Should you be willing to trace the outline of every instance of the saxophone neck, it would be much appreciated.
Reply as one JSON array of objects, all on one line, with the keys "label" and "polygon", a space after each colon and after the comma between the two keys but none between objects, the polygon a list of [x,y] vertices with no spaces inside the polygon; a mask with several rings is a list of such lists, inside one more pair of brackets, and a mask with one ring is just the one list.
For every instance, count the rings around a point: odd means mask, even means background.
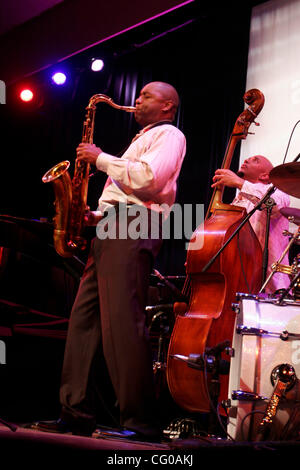
[{"label": "saxophone neck", "polygon": [[90,99],[87,108],[88,109],[90,108],[95,109],[96,105],[97,104],[101,102],[108,104],[116,109],[122,110],[128,112],[135,112],[136,108],[132,106],[124,106],[116,104],[113,100],[113,99],[104,94],[94,94]]}]

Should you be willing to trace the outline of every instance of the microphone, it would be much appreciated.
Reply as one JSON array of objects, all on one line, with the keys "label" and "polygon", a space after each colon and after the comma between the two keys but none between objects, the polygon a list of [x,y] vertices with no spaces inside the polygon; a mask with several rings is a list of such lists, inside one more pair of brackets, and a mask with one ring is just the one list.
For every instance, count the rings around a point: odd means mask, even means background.
[{"label": "microphone", "polygon": [[[199,370],[204,370],[205,365],[210,373],[215,368],[216,362],[216,358],[213,356],[207,356],[203,357],[203,355],[199,354],[190,354],[189,356],[179,355],[181,354],[170,355],[173,358],[179,360],[186,363],[188,367],[193,368]],[[219,372],[221,375],[225,375],[229,374],[230,366],[230,362],[222,359],[219,362]]]},{"label": "microphone", "polygon": [[157,305],[151,306],[146,306],[145,308],[146,312],[153,313],[153,314],[161,311],[165,312],[165,311],[169,312],[173,312],[173,310],[174,304],[161,304]]},{"label": "microphone", "polygon": [[186,297],[175,285],[167,280],[158,270],[154,269],[154,273],[159,279],[161,281],[167,286],[178,299],[179,300],[187,302],[187,298]]},{"label": "microphone", "polygon": [[222,351],[223,351],[230,346],[230,342],[229,340],[225,340],[225,341],[219,343],[215,346],[210,348],[206,348],[205,350],[205,354],[207,355],[211,355],[216,356],[220,355]]}]

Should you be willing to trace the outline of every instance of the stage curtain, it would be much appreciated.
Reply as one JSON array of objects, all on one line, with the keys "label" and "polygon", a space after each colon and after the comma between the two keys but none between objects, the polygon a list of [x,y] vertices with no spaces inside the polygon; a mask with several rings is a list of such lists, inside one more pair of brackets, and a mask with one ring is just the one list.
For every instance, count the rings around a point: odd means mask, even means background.
[{"label": "stage curtain", "polygon": [[[220,167],[235,121],[244,108],[243,95],[246,90],[246,77],[251,10],[246,1],[244,6],[237,10],[226,6],[199,11],[190,21],[175,29],[169,24],[170,33],[155,36],[155,28],[146,42],[141,30],[131,31],[130,35],[117,38],[102,46],[102,52],[105,57],[105,67],[102,74],[92,74],[84,64],[83,57],[73,57],[65,64],[71,75],[69,83],[59,90],[49,84],[49,75],[51,68],[32,77],[39,86],[41,96],[37,107],[29,111],[18,105],[15,96],[17,86],[8,89],[7,105],[1,107],[4,139],[10,144],[2,160],[1,212],[29,218],[51,217],[53,213],[53,188],[40,182],[44,172],[58,162],[67,159],[73,163],[76,156],[75,150],[81,138],[85,109],[89,99],[95,93],[103,93],[112,97],[117,104],[133,104],[139,91],[144,84],[153,80],[161,80],[173,84],[178,90],[181,101],[176,123],[187,137],[187,154],[179,180],[177,200],[180,204],[204,204],[206,209],[211,196],[211,180],[216,168]],[[138,130],[133,116],[102,104],[97,108],[94,142],[108,153],[119,154]],[[160,256],[160,267],[163,273],[177,274],[184,273],[187,240],[167,240]],[[90,179],[89,194],[89,204],[94,210],[106,176],[100,173]],[[239,157],[239,147],[231,168],[237,168]],[[88,51],[88,58],[94,52]]]}]

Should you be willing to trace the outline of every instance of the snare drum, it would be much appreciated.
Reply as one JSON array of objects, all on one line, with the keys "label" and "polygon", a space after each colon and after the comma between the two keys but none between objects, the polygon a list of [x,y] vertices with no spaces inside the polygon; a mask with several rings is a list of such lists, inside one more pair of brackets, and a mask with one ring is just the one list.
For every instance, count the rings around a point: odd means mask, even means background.
[{"label": "snare drum", "polygon": [[233,439],[250,441],[257,440],[259,426],[273,392],[276,379],[276,369],[282,364],[289,364],[295,369],[296,381],[286,393],[285,397],[280,400],[275,416],[271,425],[271,433],[269,438],[273,440],[286,440],[300,436],[300,304],[276,305],[275,300],[244,294],[238,294],[237,314],[233,338],[233,356],[231,360],[229,383],[229,417],[227,431]]}]

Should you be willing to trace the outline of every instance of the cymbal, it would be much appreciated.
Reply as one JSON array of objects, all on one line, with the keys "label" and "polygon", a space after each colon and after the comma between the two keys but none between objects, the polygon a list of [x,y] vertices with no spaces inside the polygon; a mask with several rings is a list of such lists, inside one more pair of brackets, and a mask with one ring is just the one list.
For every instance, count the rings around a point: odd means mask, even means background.
[{"label": "cymbal", "polygon": [[284,164],[274,167],[271,171],[269,175],[270,180],[277,188],[286,193],[297,198],[300,198],[300,162],[292,162],[290,163]]},{"label": "cymbal", "polygon": [[284,207],[280,209],[280,213],[285,217],[289,219],[293,223],[300,226],[300,209],[299,209],[292,207]]}]

